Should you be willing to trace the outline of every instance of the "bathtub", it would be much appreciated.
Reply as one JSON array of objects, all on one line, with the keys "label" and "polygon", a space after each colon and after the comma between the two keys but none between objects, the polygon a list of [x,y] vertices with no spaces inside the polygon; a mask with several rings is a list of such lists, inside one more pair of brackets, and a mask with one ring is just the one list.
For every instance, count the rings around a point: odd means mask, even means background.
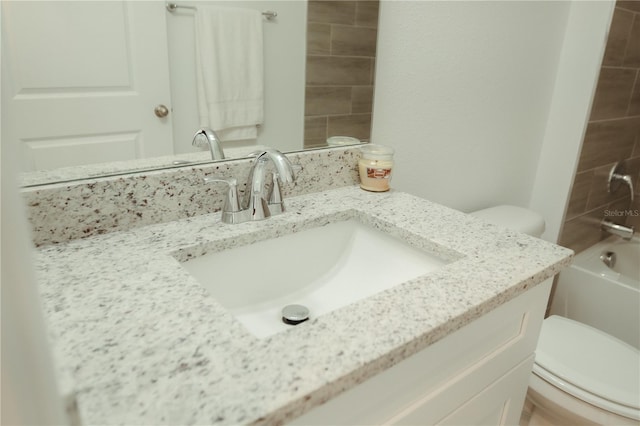
[{"label": "bathtub", "polygon": [[[640,349],[640,237],[635,237],[628,242],[616,237],[611,237],[576,255],[574,264],[560,273],[554,292],[549,314],[561,315],[595,327],[635,347]],[[616,261],[612,267],[607,266],[601,257],[612,257],[610,253],[615,253]]]}]

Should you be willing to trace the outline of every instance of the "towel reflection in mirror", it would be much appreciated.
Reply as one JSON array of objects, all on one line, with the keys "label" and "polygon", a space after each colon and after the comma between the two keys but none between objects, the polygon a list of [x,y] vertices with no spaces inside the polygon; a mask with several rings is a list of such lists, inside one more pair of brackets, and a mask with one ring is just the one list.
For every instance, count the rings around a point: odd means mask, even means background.
[{"label": "towel reflection in mirror", "polygon": [[220,139],[226,141],[256,139],[258,126],[263,125],[264,115],[263,17],[260,11],[251,9],[208,6],[198,6],[195,19],[197,90],[200,127],[213,129]]}]

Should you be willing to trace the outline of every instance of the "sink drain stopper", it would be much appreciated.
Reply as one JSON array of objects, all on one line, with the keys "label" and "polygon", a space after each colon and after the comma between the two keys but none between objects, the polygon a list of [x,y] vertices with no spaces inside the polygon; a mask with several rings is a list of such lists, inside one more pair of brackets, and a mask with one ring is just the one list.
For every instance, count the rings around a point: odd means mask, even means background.
[{"label": "sink drain stopper", "polygon": [[305,306],[293,304],[285,306],[282,310],[282,320],[285,324],[292,325],[296,325],[309,319],[309,310]]}]

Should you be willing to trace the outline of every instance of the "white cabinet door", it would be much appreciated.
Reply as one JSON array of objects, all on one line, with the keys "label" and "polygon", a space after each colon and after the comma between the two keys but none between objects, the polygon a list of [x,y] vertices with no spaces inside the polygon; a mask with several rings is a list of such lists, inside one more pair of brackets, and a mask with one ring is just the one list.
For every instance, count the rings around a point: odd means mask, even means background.
[{"label": "white cabinet door", "polygon": [[316,425],[432,425],[437,424],[468,425],[517,424],[524,401],[536,346],[553,279],[548,280],[413,355],[291,421],[291,425],[305,426]]},{"label": "white cabinet door", "polygon": [[[435,407],[445,403],[452,398],[444,393],[432,399],[427,399],[424,403],[415,405],[393,420],[393,424],[402,425],[450,425],[481,426],[518,425],[526,393],[528,381],[535,356],[531,355],[503,376],[480,391],[471,399],[455,409],[452,413],[441,419],[434,418]],[[448,393],[455,395],[464,393],[465,384],[461,382],[450,389]],[[471,377],[466,379],[468,381],[477,380]]]},{"label": "white cabinet door", "polygon": [[171,108],[165,7],[162,1],[2,1],[2,98],[3,103],[2,142],[20,144],[22,168],[27,171],[172,154],[173,149],[171,117],[158,118],[154,112],[156,105],[162,105]]}]

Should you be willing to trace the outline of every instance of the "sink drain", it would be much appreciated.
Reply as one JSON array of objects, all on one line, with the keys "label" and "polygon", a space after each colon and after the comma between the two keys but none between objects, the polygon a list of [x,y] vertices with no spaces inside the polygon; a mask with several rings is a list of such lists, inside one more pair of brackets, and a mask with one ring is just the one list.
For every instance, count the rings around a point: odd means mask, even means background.
[{"label": "sink drain", "polygon": [[309,310],[305,306],[293,304],[285,306],[282,310],[282,320],[285,324],[292,325],[296,325],[309,319]]}]

